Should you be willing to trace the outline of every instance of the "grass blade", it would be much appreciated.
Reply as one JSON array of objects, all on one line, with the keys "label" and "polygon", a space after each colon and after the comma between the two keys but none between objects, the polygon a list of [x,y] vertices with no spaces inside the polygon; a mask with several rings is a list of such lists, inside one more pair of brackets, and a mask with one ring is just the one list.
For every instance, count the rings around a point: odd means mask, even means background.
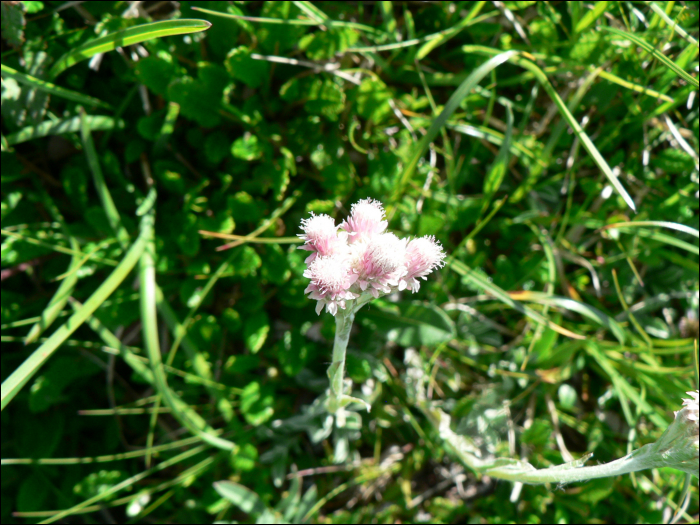
[{"label": "grass blade", "polygon": [[665,221],[632,221],[628,222],[623,222],[605,225],[601,230],[605,230],[622,227],[633,227],[656,226],[671,229],[692,235],[697,238],[700,238],[700,231],[694,228],[682,224]]},{"label": "grass blade", "polygon": [[[82,126],[80,117],[74,117],[72,118],[55,121],[45,121],[35,126],[28,126],[6,137],[8,145],[12,145],[47,136],[68,133],[79,132]],[[92,131],[99,130],[124,129],[124,122],[107,116],[89,116],[87,119],[87,124]]]},{"label": "grass blade", "polygon": [[162,361],[158,333],[156,300],[158,292],[155,277],[155,246],[153,225],[154,221],[154,211],[152,210],[142,218],[142,234],[147,234],[146,247],[142,251],[140,259],[140,278],[141,318],[143,330],[143,339],[150,361],[156,387],[166,404],[172,411],[172,415],[184,426],[194,434],[198,436],[206,443],[217,448],[227,450],[235,450],[235,443],[218,437],[213,429],[207,425],[199,415],[194,419],[192,410],[183,410],[184,404],[168,386]]},{"label": "grass blade", "polygon": [[519,312],[539,323],[543,323],[555,331],[561,334],[574,339],[585,339],[585,337],[570,331],[554,323],[539,313],[513,299],[510,294],[489,281],[460,261],[453,258],[448,264],[451,269],[469,280],[473,284],[486,291],[497,299]]},{"label": "grass blade", "polygon": [[482,205],[482,214],[488,207],[491,200],[500,187],[507,170],[510,161],[513,125],[513,113],[510,104],[506,104],[507,126],[506,132],[500,148],[494,161],[489,170],[484,182],[483,190],[484,194],[484,201]]},{"label": "grass blade", "polygon": [[124,280],[139,260],[148,240],[153,233],[153,223],[145,225],[141,233],[119,264],[107,278],[78,311],[74,314],[50,336],[48,340],[38,348],[1,384],[1,406],[2,411],[48,359],[61,345],[116,289]]},{"label": "grass blade", "polygon": [[565,297],[549,295],[540,292],[524,291],[507,293],[512,298],[517,300],[534,302],[541,304],[563,308],[578,313],[587,318],[609,329],[621,344],[625,344],[626,338],[625,332],[619,324],[613,319],[599,310],[591,306]]},{"label": "grass blade", "polygon": [[466,78],[454,92],[445,105],[443,110],[433,122],[428,130],[417,146],[413,156],[401,175],[396,185],[396,189],[392,200],[395,204],[399,199],[405,186],[413,174],[420,160],[428,149],[429,145],[435,138],[440,130],[458,107],[461,102],[478,83],[495,68],[517,55],[517,51],[508,51],[490,59],[479,67]]},{"label": "grass blade", "polygon": [[486,3],[485,1],[475,2],[469,13],[458,22],[457,24],[443,32],[436,38],[431,40],[423,45],[416,53],[416,60],[421,60],[426,56],[434,49],[442,45],[455,36],[461,31],[473,23],[472,21],[480,12]]},{"label": "grass blade", "polygon": [[110,105],[98,99],[58,86],[35,77],[21,72],[2,64],[0,67],[2,76],[12,78],[18,82],[29,86],[41,91],[72,101],[89,106],[96,106],[111,109]]},{"label": "grass blade", "polygon": [[[562,116],[569,125],[598,166],[606,176],[613,187],[633,211],[636,211],[636,206],[631,197],[621,184],[616,174],[611,169],[590,138],[581,127],[557,92],[549,81],[544,71],[532,62],[520,56],[515,55],[508,58],[514,63],[531,72],[553,100]],[[462,46],[462,51],[492,55],[497,54],[498,50],[482,46],[470,46]]]},{"label": "grass blade", "polygon": [[91,130],[89,118],[81,108],[80,116],[81,128],[80,128],[83,145],[89,166],[92,173],[96,189],[110,225],[123,249],[129,245],[130,239],[129,234],[123,226],[118,212],[108,189],[105,183],[100,164],[91,134]]},{"label": "grass blade", "polygon": [[210,27],[211,23],[205,20],[189,19],[180,19],[154,22],[133,27],[123,30],[108,34],[104,36],[87,42],[69,51],[59,59],[50,70],[47,76],[52,79],[56,78],[59,74],[76,63],[90,58],[96,54],[111,51],[119,47],[124,47],[160,37],[186,34],[204,31]]},{"label": "grass blade", "polygon": [[102,501],[114,494],[135,484],[153,474],[192,457],[206,450],[206,445],[202,445],[191,449],[162,462],[155,466],[123,481],[72,507],[54,515],[39,523],[46,524],[53,523],[82,509],[97,502]]},{"label": "grass blade", "polygon": [[42,312],[39,320],[30,330],[25,339],[25,345],[33,342],[49,327],[62,311],[78,280],[77,269],[82,265],[82,261],[78,254],[81,250],[77,239],[70,233],[60,212],[46,192],[42,192],[44,203],[54,220],[60,223],[63,234],[68,238],[71,248],[76,253],[73,253],[66,275],[58,288],[46,307]]},{"label": "grass blade", "polygon": [[649,2],[649,7],[670,27],[682,38],[688,42],[698,47],[698,40],[693,37],[686,32],[683,28],[679,26],[677,22],[671,19],[659,5],[652,1],[653,2]]},{"label": "grass blade", "polygon": [[600,28],[609,32],[633,42],[652,55],[661,62],[678,76],[682,78],[697,88],[699,85],[698,79],[693,77],[665,55],[650,44],[638,36],[634,34],[614,28],[603,26]]},{"label": "grass blade", "polygon": [[578,20],[574,29],[574,30],[577,35],[594,23],[606,10],[608,6],[609,2],[605,1],[594,2],[592,9],[586,12],[586,13],[582,18]]}]

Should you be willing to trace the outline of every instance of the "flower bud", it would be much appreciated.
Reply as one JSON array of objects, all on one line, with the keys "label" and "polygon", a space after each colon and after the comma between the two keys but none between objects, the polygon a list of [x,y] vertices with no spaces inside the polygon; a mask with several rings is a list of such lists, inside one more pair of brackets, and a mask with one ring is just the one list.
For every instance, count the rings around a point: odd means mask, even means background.
[{"label": "flower bud", "polygon": [[675,419],[657,442],[652,445],[657,457],[657,466],[669,466],[693,474],[698,478],[699,464],[699,436],[698,417],[699,391],[686,393],[693,399],[683,399],[683,409],[675,412]]}]

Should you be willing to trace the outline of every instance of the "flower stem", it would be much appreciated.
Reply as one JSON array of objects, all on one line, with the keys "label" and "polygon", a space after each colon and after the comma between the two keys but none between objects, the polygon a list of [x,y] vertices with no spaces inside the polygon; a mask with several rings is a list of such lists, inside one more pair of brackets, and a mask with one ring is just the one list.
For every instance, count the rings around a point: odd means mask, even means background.
[{"label": "flower stem", "polygon": [[332,362],[328,370],[328,376],[330,380],[330,391],[328,403],[328,409],[330,413],[336,413],[341,406],[340,402],[343,395],[344,372],[347,346],[355,314],[354,310],[351,306],[346,309],[338,311],[335,317],[336,321],[336,330],[332,358]]}]

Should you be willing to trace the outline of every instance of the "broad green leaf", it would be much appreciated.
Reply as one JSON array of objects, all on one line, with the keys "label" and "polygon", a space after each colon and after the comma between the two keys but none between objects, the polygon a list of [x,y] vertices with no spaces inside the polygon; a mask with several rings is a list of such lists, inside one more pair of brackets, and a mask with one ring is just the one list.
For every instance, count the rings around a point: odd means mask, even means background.
[{"label": "broad green leaf", "polygon": [[270,328],[269,318],[265,312],[258,312],[247,319],[244,325],[244,336],[246,343],[246,345],[253,354],[257,353],[263,346],[267,338]]},{"label": "broad green leaf", "polygon": [[267,385],[262,387],[258,381],[252,381],[244,388],[240,398],[240,409],[246,421],[253,426],[260,426],[269,420],[274,414],[274,410],[273,406],[275,402],[273,389]]},{"label": "broad green leaf", "polygon": [[211,23],[205,20],[189,19],[179,19],[154,22],[133,27],[120,31],[114,32],[87,42],[69,51],[56,62],[47,75],[51,79],[55,78],[62,72],[76,63],[90,58],[96,54],[111,51],[119,47],[124,47],[161,37],[201,32],[211,27]]},{"label": "broad green leaf", "polygon": [[235,157],[247,161],[252,161],[260,158],[263,154],[263,150],[259,142],[257,136],[247,133],[245,135],[236,139],[231,147],[231,154]]}]

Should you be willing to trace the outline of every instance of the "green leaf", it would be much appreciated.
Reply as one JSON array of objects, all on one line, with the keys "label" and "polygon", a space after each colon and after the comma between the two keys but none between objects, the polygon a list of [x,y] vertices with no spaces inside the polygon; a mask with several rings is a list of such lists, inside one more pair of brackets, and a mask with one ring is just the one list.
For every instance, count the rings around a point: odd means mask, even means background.
[{"label": "green leaf", "polygon": [[600,28],[620,37],[630,40],[652,55],[678,76],[682,78],[697,88],[700,86],[698,79],[692,76],[680,67],[660,51],[640,37],[635,34],[620,30],[612,27],[603,26]]},{"label": "green leaf", "polygon": [[[28,126],[17,132],[7,136],[6,138],[8,145],[13,145],[46,136],[78,132],[81,130],[81,117],[74,117],[72,118],[55,121],[45,121],[35,126]],[[93,131],[119,129],[123,129],[125,125],[124,121],[104,116],[87,116],[87,126]]]},{"label": "green leaf", "polygon": [[435,138],[440,130],[460,105],[462,101],[483,78],[493,70],[516,55],[516,51],[507,51],[490,59],[475,70],[463,81],[450,97],[440,114],[431,124],[428,130],[415,148],[414,152],[395,186],[393,202],[397,202],[403,194],[404,188],[411,178],[420,160],[425,154],[430,144]]},{"label": "green leaf", "polygon": [[299,40],[298,45],[299,49],[305,51],[308,58],[315,61],[320,60],[326,60],[334,57],[337,53],[341,53],[358,41],[359,35],[355,30],[349,28],[333,27],[325,31],[320,31],[310,34],[305,35]]},{"label": "green leaf", "polygon": [[258,495],[246,487],[237,483],[230,481],[220,481],[213,484],[214,489],[225,499],[237,507],[243,512],[249,514],[259,514],[265,511],[266,507]]},{"label": "green leaf", "polygon": [[161,21],[145,24],[108,34],[104,36],[87,42],[69,51],[57,61],[48,73],[48,77],[52,79],[56,77],[62,72],[76,63],[90,58],[96,54],[110,51],[120,47],[125,47],[160,37],[193,33],[204,31],[210,27],[211,23],[205,20],[187,19]]},{"label": "green leaf", "polygon": [[257,136],[247,133],[245,135],[235,140],[231,147],[231,154],[235,157],[243,160],[252,161],[260,158],[263,154],[263,150]]},{"label": "green leaf", "polygon": [[266,341],[270,328],[269,318],[265,312],[261,311],[254,314],[246,320],[244,327],[244,339],[249,350],[254,354],[260,350]]},{"label": "green leaf", "polygon": [[455,328],[454,323],[444,311],[437,306],[416,302],[403,302],[398,304],[398,311],[382,309],[378,307],[369,310],[363,315],[378,323],[379,328],[387,331],[387,338],[405,347],[422,345],[433,346],[446,342],[455,337]]},{"label": "green leaf", "polygon": [[25,19],[23,13],[23,7],[21,2],[2,2],[1,7],[1,16],[2,38],[6,40],[9,45],[14,48],[18,48],[24,43],[24,33]]},{"label": "green leaf", "polygon": [[44,412],[50,407],[66,400],[63,391],[73,383],[84,377],[88,377],[101,371],[96,365],[89,361],[82,359],[77,354],[72,356],[60,356],[51,362],[43,373],[37,376],[30,388],[29,397],[29,408],[31,412],[36,413]]},{"label": "green leaf", "polygon": [[254,381],[246,385],[241,395],[240,408],[247,422],[254,426],[260,426],[269,420],[274,414],[273,406],[274,402],[273,390],[268,386],[261,386],[259,382]]},{"label": "green leaf", "polygon": [[58,86],[35,77],[15,70],[3,64],[1,66],[2,76],[15,79],[19,83],[27,85],[41,91],[69,100],[90,106],[98,106],[108,108],[112,107],[108,104],[95,98]]},{"label": "green leaf", "polygon": [[319,78],[311,84],[304,107],[309,114],[316,115],[320,115],[324,116],[331,121],[336,121],[339,115],[343,110],[345,106],[345,94],[339,85],[334,81],[330,79],[323,80]]},{"label": "green leaf", "polygon": [[167,94],[168,85],[176,73],[176,67],[172,62],[156,56],[149,56],[139,60],[135,65],[134,71],[139,81],[156,94],[163,96]]},{"label": "green leaf", "polygon": [[252,53],[248,47],[244,46],[240,46],[231,50],[227,56],[225,64],[229,73],[233,78],[242,82],[252,88],[256,88],[262,85],[267,80],[269,71],[269,66],[267,62],[263,60],[258,60],[251,57]]}]

